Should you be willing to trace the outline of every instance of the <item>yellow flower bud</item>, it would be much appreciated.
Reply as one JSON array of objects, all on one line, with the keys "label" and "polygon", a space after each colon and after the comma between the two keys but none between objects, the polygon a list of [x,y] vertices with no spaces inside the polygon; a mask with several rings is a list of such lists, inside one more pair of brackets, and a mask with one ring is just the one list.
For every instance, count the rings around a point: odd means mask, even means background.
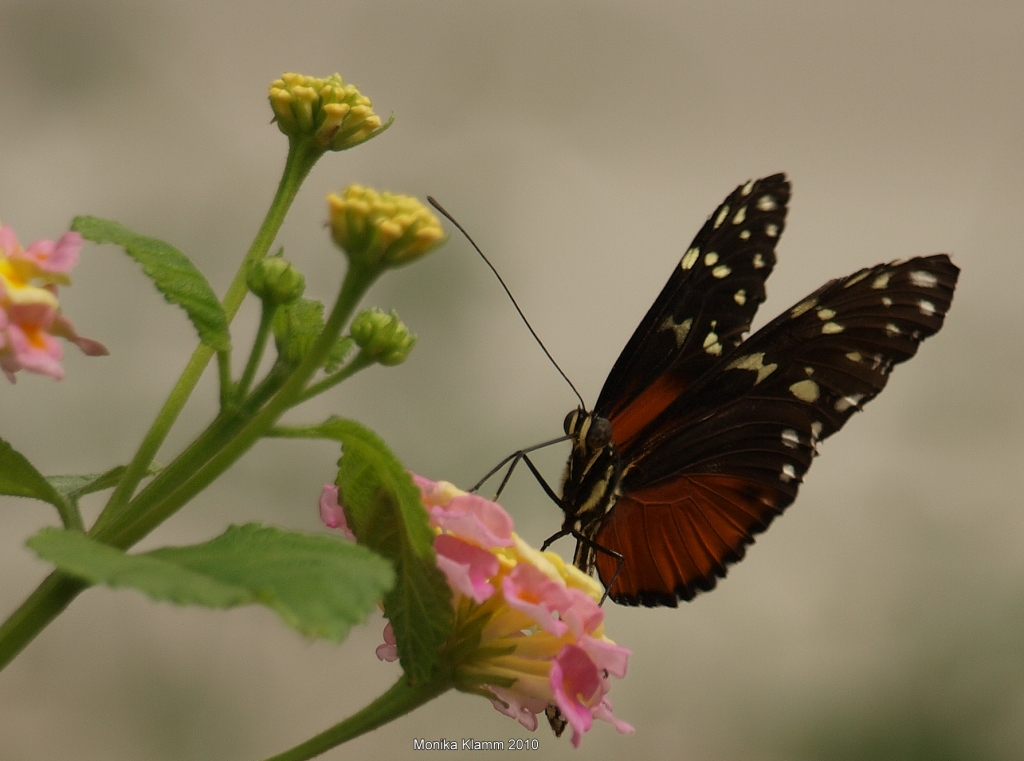
[{"label": "yellow flower bud", "polygon": [[375,136],[391,125],[391,120],[383,126],[379,116],[374,113],[370,99],[363,95],[353,84],[346,85],[338,73],[326,78],[316,78],[293,73],[286,73],[269,87],[269,99],[279,129],[291,138],[308,137],[321,149],[338,151],[353,147]]},{"label": "yellow flower bud", "polygon": [[445,242],[446,238],[438,218],[416,198],[377,191],[352,184],[341,195],[333,194],[328,195],[330,222],[333,240],[354,261],[366,266],[381,268],[401,266],[425,254]]}]

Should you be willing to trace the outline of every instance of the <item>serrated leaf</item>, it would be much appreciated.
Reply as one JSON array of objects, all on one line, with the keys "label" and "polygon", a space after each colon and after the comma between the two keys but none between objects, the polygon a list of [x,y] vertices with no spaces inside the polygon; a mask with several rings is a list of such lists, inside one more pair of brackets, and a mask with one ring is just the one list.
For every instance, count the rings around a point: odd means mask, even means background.
[{"label": "serrated leaf", "polygon": [[291,363],[298,364],[315,343],[324,327],[324,305],[318,301],[304,298],[300,298],[295,301],[278,309],[273,318],[272,326],[278,353]]},{"label": "serrated leaf", "polygon": [[330,420],[320,427],[321,434],[342,442],[343,450],[337,481],[351,527],[361,543],[392,561],[397,575],[395,588],[384,598],[385,611],[394,629],[402,665],[413,684],[428,678],[438,663],[438,650],[450,633],[452,624],[451,591],[437,566],[433,546],[434,533],[429,526],[419,493],[405,469],[380,439],[366,428],[352,421]]},{"label": "serrated leaf", "polygon": [[63,497],[35,467],[20,453],[7,442],[0,438],[0,494],[38,499],[49,503],[61,509]]},{"label": "serrated leaf", "polygon": [[328,354],[324,362],[324,371],[329,374],[335,372],[344,363],[355,347],[355,342],[350,336],[345,336],[337,339]]},{"label": "serrated leaf", "polygon": [[167,301],[183,308],[196,329],[202,342],[217,351],[225,351],[230,348],[230,337],[227,317],[214,291],[198,268],[181,252],[166,242],[138,234],[116,222],[88,216],[79,216],[72,221],[71,229],[82,234],[84,238],[97,243],[112,243],[120,246],[139,263]]},{"label": "serrated leaf", "polygon": [[167,547],[134,556],[92,540],[77,532],[46,528],[28,540],[28,544],[39,556],[54,563],[61,570],[94,584],[137,589],[154,599],[215,608],[227,608],[258,602],[276,611],[287,624],[308,636],[342,641],[351,625],[362,622],[394,583],[394,573],[387,561],[363,547],[329,536],[304,534],[256,524],[233,526],[217,538],[201,544],[182,547]]},{"label": "serrated leaf", "polygon": [[[101,474],[67,475],[47,476],[47,480],[58,492],[75,501],[83,496],[117,486],[127,466],[121,465],[113,468]],[[163,467],[153,464],[147,471],[147,475],[153,475],[159,472]]]}]

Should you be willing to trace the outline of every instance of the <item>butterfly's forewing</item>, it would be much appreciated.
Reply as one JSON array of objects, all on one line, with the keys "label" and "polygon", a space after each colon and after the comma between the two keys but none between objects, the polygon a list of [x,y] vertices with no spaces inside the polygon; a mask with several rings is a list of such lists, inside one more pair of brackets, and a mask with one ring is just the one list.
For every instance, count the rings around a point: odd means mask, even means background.
[{"label": "butterfly's forewing", "polygon": [[714,586],[717,577],[725,575],[726,565],[741,558],[746,545],[792,502],[820,441],[839,430],[849,417],[884,388],[892,366],[913,357],[921,341],[939,330],[950,305],[959,270],[943,254],[880,265],[827,284],[726,354],[618,447],[624,470],[618,499],[610,513],[593,528],[592,540],[625,559],[620,571],[617,557],[606,553],[582,552],[585,562],[593,562],[606,586],[618,574],[608,593],[612,599],[623,604],[674,605]]},{"label": "butterfly's forewing", "polygon": [[626,440],[707,371],[727,351],[741,341],[765,295],[765,281],[776,263],[774,248],[783,229],[790,192],[789,184],[782,173],[739,186],[707,220],[611,369],[594,411],[613,422],[616,443]]}]

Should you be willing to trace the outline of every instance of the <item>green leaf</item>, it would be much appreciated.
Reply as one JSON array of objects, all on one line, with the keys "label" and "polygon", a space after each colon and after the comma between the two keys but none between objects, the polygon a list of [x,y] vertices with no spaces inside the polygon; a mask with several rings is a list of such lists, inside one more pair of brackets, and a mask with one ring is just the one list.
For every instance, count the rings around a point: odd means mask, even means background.
[{"label": "green leaf", "polygon": [[0,438],[0,494],[38,499],[49,503],[62,510],[65,502],[60,492],[21,454],[7,442]]},{"label": "green leaf", "polygon": [[422,504],[419,491],[402,465],[375,434],[355,422],[333,419],[318,427],[321,435],[341,441],[343,448],[337,481],[351,527],[361,543],[393,562],[397,576],[395,588],[384,598],[385,611],[394,629],[402,665],[413,684],[428,679],[438,664],[438,650],[450,633],[452,625],[451,591],[444,576],[438,568],[433,548],[434,535]]},{"label": "green leaf", "polygon": [[275,338],[278,354],[292,364],[299,364],[307,352],[312,348],[324,327],[324,306],[320,301],[301,298],[292,303],[281,307],[276,312],[272,321],[272,328]]},{"label": "green leaf", "polygon": [[202,544],[182,547],[168,547],[132,556],[75,532],[46,527],[27,542],[39,556],[56,564],[59,569],[94,584],[137,589],[157,600],[216,608],[227,608],[258,602],[276,611],[287,624],[308,636],[342,641],[351,625],[362,622],[394,583],[394,573],[387,561],[363,547],[329,536],[304,534],[256,524],[229,527],[223,535]]},{"label": "green leaf", "polygon": [[183,308],[196,329],[202,342],[217,351],[225,351],[231,348],[227,317],[215,293],[199,269],[181,252],[166,242],[140,235],[116,222],[88,216],[79,216],[72,221],[71,229],[80,233],[87,239],[97,243],[112,243],[120,246],[140,264],[167,301]]},{"label": "green leaf", "polygon": [[[121,464],[101,474],[47,476],[47,480],[55,489],[66,497],[76,502],[83,496],[117,486],[127,467]],[[154,475],[163,468],[153,463],[147,471],[147,475]]]},{"label": "green leaf", "polygon": [[339,369],[349,356],[355,347],[355,341],[349,336],[339,337],[329,352],[324,363],[324,371],[329,374],[334,372]]}]

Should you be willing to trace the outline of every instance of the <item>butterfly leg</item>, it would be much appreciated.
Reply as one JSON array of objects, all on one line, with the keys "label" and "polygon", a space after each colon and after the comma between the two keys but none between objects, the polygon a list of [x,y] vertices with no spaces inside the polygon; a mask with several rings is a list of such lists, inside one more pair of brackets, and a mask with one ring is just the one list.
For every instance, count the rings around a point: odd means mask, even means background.
[{"label": "butterfly leg", "polygon": [[526,457],[527,453],[568,440],[570,436],[562,436],[515,452],[506,457],[495,466],[468,491],[475,494],[482,485],[507,464],[511,463],[495,495],[494,500],[498,498],[507,484],[514,469],[520,460],[526,459],[529,465],[549,496],[560,504],[560,500],[554,496],[553,492]]},{"label": "butterfly leg", "polygon": [[611,579],[605,587],[605,591],[598,605],[602,605],[608,597],[609,591],[614,585],[624,565],[624,556],[620,553],[610,549],[594,541],[577,530],[574,529],[564,533],[570,534],[580,542],[594,552],[600,552],[613,558],[617,561],[617,565],[616,570]]}]

